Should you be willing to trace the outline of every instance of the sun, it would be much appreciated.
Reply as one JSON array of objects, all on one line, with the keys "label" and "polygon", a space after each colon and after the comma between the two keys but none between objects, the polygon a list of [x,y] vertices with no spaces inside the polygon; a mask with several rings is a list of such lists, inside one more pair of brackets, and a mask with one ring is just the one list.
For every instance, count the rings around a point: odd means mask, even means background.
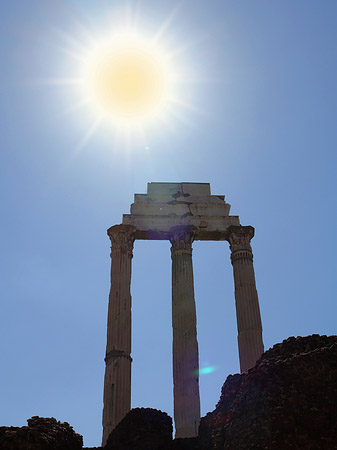
[{"label": "sun", "polygon": [[68,98],[73,97],[66,112],[74,115],[75,120],[88,122],[85,134],[77,146],[76,151],[82,148],[92,136],[102,131],[101,135],[110,138],[112,132],[114,139],[130,142],[135,138],[144,143],[144,148],[148,148],[149,137],[166,129],[171,133],[177,121],[193,126],[189,118],[191,112],[201,113],[191,102],[191,94],[198,79],[196,76],[197,70],[187,51],[191,43],[169,32],[175,16],[176,9],[158,27],[142,21],[132,9],[118,12],[114,9],[104,26],[91,28],[82,23],[72,29],[72,34],[60,32],[63,41],[59,48],[68,58],[64,59],[64,71],[70,75],[66,78],[54,78],[49,82],[69,87]]},{"label": "sun", "polygon": [[98,44],[87,54],[83,78],[83,87],[92,107],[96,108],[98,113],[115,121],[129,123],[138,123],[152,118],[161,113],[169,98],[171,86],[172,71],[169,66],[167,59],[154,44],[139,37],[129,36],[121,36]]}]

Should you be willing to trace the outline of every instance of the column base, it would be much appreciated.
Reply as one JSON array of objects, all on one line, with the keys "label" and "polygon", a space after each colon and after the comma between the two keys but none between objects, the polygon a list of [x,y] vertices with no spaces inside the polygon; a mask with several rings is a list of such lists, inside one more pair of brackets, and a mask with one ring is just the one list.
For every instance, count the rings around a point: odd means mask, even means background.
[{"label": "column base", "polygon": [[107,441],[108,438],[114,427],[112,425],[108,425],[104,427],[103,428],[102,446],[103,448],[106,445]]},{"label": "column base", "polygon": [[195,426],[193,427],[184,427],[176,429],[175,438],[188,438],[197,437],[198,435],[198,433],[199,423],[195,422]]}]

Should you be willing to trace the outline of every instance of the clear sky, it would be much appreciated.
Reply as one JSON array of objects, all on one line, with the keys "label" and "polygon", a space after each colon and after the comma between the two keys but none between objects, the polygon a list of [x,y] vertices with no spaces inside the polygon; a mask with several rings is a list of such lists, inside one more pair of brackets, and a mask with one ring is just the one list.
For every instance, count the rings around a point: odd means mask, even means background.
[{"label": "clear sky", "polygon": [[[225,194],[233,215],[239,215],[242,224],[255,226],[256,234],[252,244],[266,349],[292,335],[336,334],[336,239],[337,222],[336,193],[337,163],[337,4],[335,0],[260,0],[160,1],[15,0],[0,3],[1,101],[1,315],[0,425],[22,426],[31,415],[52,416],[69,423],[82,435],[86,446],[100,445],[106,323],[109,285],[109,243],[105,229],[119,223],[133,201],[133,193],[146,193],[147,181],[211,182],[212,194]],[[150,38],[156,35],[165,55],[173,52],[173,70],[181,75],[168,113],[139,132],[121,132],[115,123],[97,126],[91,106],[81,104],[81,94],[75,81],[79,72],[78,56],[82,54],[90,36],[100,36],[115,27],[124,28],[126,12],[132,17],[140,35]],[[172,415],[171,312],[171,276],[169,242],[135,242],[132,286],[133,306],[133,366],[132,405],[156,407]],[[214,409],[226,376],[239,371],[232,271],[227,243],[195,242],[193,255],[201,368],[213,366],[215,370],[200,377],[202,414]]]}]

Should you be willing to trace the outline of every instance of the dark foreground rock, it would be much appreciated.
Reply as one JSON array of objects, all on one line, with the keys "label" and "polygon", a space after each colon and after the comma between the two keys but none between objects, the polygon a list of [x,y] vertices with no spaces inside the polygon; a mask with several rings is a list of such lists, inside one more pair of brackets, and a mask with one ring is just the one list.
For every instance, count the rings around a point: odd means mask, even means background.
[{"label": "dark foreground rock", "polygon": [[171,446],[173,426],[172,425],[172,419],[166,413],[150,408],[136,408],[131,410],[112,432],[109,437],[105,449],[108,450],[170,450]]},{"label": "dark foreground rock", "polygon": [[[201,421],[198,438],[172,440],[172,420],[166,413],[148,408],[137,408],[130,411],[110,435],[105,450],[276,450],[337,450],[337,336],[325,336],[313,335],[307,337],[289,338],[266,352],[248,373],[228,376],[222,388],[221,397],[214,411],[206,415]],[[82,437],[74,432],[69,424],[57,422],[56,419],[46,419],[35,417],[28,420],[28,427],[0,427],[0,450],[82,450]]]},{"label": "dark foreground rock", "polygon": [[81,435],[77,434],[67,422],[62,423],[53,418],[44,418],[35,416],[28,420],[28,426],[21,427],[0,427],[0,450],[81,450],[83,445],[83,440]]},{"label": "dark foreground rock", "polygon": [[313,335],[307,337],[289,338],[266,352],[252,369],[246,374],[229,376],[223,386],[220,400],[215,410],[202,419],[199,432],[199,444],[205,449],[239,450],[244,449],[281,449],[330,450],[337,449],[337,337]]}]

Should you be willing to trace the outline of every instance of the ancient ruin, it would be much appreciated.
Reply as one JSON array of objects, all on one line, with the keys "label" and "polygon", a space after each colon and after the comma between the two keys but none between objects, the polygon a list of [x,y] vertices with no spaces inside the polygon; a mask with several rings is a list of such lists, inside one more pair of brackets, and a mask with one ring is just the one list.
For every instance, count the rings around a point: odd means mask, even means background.
[{"label": "ancient ruin", "polygon": [[[249,372],[228,376],[221,390],[221,397],[214,410],[201,419],[198,437],[172,440],[172,419],[164,412],[149,408],[136,408],[127,413],[110,435],[105,446],[104,450],[243,450],[251,449],[258,450],[302,449],[309,450],[337,450],[337,429],[336,425],[337,409],[337,336],[322,336],[316,334],[305,337],[290,337],[266,351]],[[35,417],[28,419],[28,427],[0,426],[0,450],[103,450],[102,447],[82,447],[82,436],[76,433],[68,423],[58,421],[54,418]]]},{"label": "ancient ruin", "polygon": [[192,259],[192,244],[194,240],[229,241],[234,276],[240,367],[242,373],[253,367],[263,352],[262,327],[253,264],[253,258],[250,241],[254,235],[254,228],[250,226],[241,226],[238,216],[229,216],[230,205],[226,203],[223,195],[211,195],[209,183],[148,183],[147,194],[135,194],[135,200],[131,207],[131,213],[123,216],[123,222],[108,229],[108,234],[111,241],[111,286],[109,298],[105,378],[104,384],[103,435],[103,446],[111,432],[131,409],[131,296],[130,292],[131,276],[131,263],[134,241],[138,239],[149,240],[167,240],[171,241],[172,277],[173,375],[174,397],[174,418],[177,438],[197,437],[200,419],[199,378],[198,373],[199,364]]}]

